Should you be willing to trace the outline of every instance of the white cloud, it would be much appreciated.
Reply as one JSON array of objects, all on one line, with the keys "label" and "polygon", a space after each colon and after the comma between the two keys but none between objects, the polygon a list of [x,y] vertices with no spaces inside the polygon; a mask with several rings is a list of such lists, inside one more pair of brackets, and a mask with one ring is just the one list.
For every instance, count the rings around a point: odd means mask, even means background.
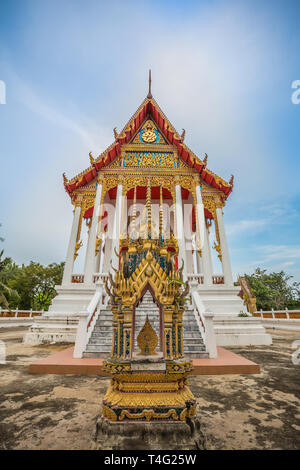
[{"label": "white cloud", "polygon": [[[10,83],[19,101],[31,111],[49,121],[56,126],[60,128],[69,130],[80,138],[87,148],[95,152],[104,150],[103,145],[107,145],[106,142],[112,138],[112,132],[108,132],[106,128],[101,128],[92,120],[77,112],[76,118],[74,118],[74,110],[69,106],[67,113],[62,111],[59,106],[55,103],[50,104],[48,99],[39,94],[23,79],[13,70],[11,66],[7,66],[11,79]],[[68,112],[73,114],[71,118],[68,114]]]},{"label": "white cloud", "polygon": [[241,219],[236,214],[235,217],[239,220],[227,221],[226,232],[228,236],[238,236],[246,232],[250,233],[251,235],[271,229],[278,226],[284,225],[286,228],[290,223],[294,223],[297,218],[299,218],[299,214],[296,209],[286,202],[283,205],[278,203],[276,204],[260,205],[253,207],[249,204],[248,210],[249,216],[253,211],[255,215],[253,218]]},{"label": "white cloud", "polygon": [[300,259],[300,245],[295,245],[291,246],[287,245],[265,245],[257,247],[257,251],[262,253],[264,262],[267,263],[276,260],[289,260],[291,259],[296,261]]},{"label": "white cloud", "polygon": [[240,235],[243,232],[251,232],[252,234],[260,231],[266,227],[269,222],[269,219],[245,219],[232,223],[228,224],[226,228],[226,232],[228,236]]}]

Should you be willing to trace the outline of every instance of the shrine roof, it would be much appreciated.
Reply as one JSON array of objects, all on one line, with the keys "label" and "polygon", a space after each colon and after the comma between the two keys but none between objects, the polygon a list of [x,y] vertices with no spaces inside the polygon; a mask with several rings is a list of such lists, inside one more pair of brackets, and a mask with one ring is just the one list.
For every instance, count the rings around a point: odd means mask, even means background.
[{"label": "shrine roof", "polygon": [[71,197],[73,191],[90,183],[97,175],[98,171],[107,167],[120,156],[122,146],[131,142],[132,139],[137,133],[147,118],[151,117],[159,130],[164,137],[169,143],[177,148],[178,155],[188,166],[197,170],[202,180],[210,186],[223,192],[226,200],[233,188],[233,178],[228,182],[206,168],[206,162],[207,156],[202,160],[194,154],[184,142],[152,96],[150,92],[137,110],[119,134],[115,133],[115,141],[102,153],[95,160],[90,153],[91,166],[86,169],[82,172],[68,181],[64,175],[64,181],[65,189]]}]

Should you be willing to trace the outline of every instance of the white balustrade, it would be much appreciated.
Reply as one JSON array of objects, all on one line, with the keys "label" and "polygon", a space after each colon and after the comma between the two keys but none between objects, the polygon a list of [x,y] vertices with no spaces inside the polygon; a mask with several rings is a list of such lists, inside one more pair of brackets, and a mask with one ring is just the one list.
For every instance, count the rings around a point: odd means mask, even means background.
[{"label": "white balustrade", "polygon": [[197,284],[204,284],[204,276],[202,274],[194,273],[191,273],[187,274],[187,276],[189,281],[195,281],[199,283]]},{"label": "white balustrade", "polygon": [[84,281],[84,274],[82,273],[78,274],[72,274],[72,283],[83,283]]},{"label": "white balustrade", "polygon": [[217,353],[216,336],[214,331],[213,320],[214,316],[211,311],[205,310],[204,305],[199,294],[196,290],[192,290],[192,298],[194,309],[194,314],[205,345],[205,346],[210,358],[216,358],[218,354]]},{"label": "white balustrade", "polygon": [[93,281],[94,283],[100,280],[101,281],[104,283],[108,278],[108,274],[106,273],[94,273],[93,276]]},{"label": "white balustrade", "polygon": [[79,321],[78,325],[73,356],[75,358],[82,358],[84,351],[89,340],[93,330],[101,309],[102,304],[103,284],[101,281],[97,281],[96,286],[96,290],[86,310],[79,313]]},{"label": "white balustrade", "polygon": [[4,309],[0,307],[0,317],[12,317],[17,318],[26,317],[31,318],[37,316],[42,316],[44,312],[44,310],[37,311],[32,309],[28,310],[23,310],[15,309],[9,310],[11,309]]},{"label": "white balustrade", "polygon": [[224,276],[222,275],[214,275],[213,274],[212,279],[214,285],[219,284],[224,284]]},{"label": "white balustrade", "polygon": [[[104,281],[103,282],[108,279],[108,274],[106,273],[93,273],[93,283],[95,283],[100,280],[100,281]],[[77,274],[72,274],[72,283],[84,283],[84,274],[82,273],[75,273]]]},{"label": "white balustrade", "polygon": [[288,310],[287,308],[284,310],[276,310],[272,309],[269,311],[265,311],[261,310],[253,313],[253,316],[256,317],[260,316],[260,318],[264,320],[283,319],[288,319],[286,320],[293,319],[300,319],[300,310]]},{"label": "white balustrade", "polygon": [[[204,276],[203,274],[189,273],[187,275],[189,281],[194,281],[195,279],[198,283],[199,284],[203,285],[204,283]],[[216,275],[212,275],[212,283],[213,285],[224,284],[224,276],[221,274],[214,274]]]}]

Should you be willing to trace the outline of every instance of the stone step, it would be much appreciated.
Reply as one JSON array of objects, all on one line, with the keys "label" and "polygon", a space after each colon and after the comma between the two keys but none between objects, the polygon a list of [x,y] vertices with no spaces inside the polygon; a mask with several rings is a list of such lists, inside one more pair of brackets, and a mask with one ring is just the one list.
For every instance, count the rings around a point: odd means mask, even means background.
[{"label": "stone step", "polygon": [[190,352],[186,353],[185,351],[185,357],[188,359],[208,358],[209,356],[210,355],[206,352]]},{"label": "stone step", "polygon": [[[105,357],[111,353],[112,343],[112,329],[113,315],[109,308],[104,308],[99,315],[85,351],[84,357]],[[188,308],[184,313],[183,318],[184,326],[183,330],[184,346],[184,352],[186,357],[207,357],[205,346],[194,314],[194,310],[192,306],[188,304]],[[160,331],[160,316],[159,309],[153,301],[149,291],[144,296],[143,300],[136,309],[135,314],[135,336],[134,340],[135,350],[137,350],[137,337],[145,322],[147,314],[152,326],[158,335]],[[160,349],[157,346],[156,350]]]},{"label": "stone step", "polygon": [[91,351],[86,351],[83,353],[83,357],[86,358],[105,358],[109,356],[111,352],[112,351],[107,352]]},{"label": "stone step", "polygon": [[184,336],[184,343],[185,345],[192,344],[204,344],[202,338],[185,338]]},{"label": "stone step", "polygon": [[192,330],[185,330],[185,327],[184,330],[184,337],[187,338],[197,338],[202,339],[201,334],[200,336],[199,332]]},{"label": "stone step", "polygon": [[103,332],[112,332],[112,325],[108,326],[107,325],[103,326],[98,325],[94,328],[93,332],[98,332],[96,331]]},{"label": "stone step", "polygon": [[206,348],[203,346],[202,348],[197,346],[191,345],[186,345],[184,349],[185,353],[196,352],[202,352],[206,351]]},{"label": "stone step", "polygon": [[101,351],[99,351],[99,344],[90,344],[90,342],[87,346],[86,351],[89,352],[93,351],[100,352],[111,352],[112,347],[110,343],[110,345],[101,344]]}]

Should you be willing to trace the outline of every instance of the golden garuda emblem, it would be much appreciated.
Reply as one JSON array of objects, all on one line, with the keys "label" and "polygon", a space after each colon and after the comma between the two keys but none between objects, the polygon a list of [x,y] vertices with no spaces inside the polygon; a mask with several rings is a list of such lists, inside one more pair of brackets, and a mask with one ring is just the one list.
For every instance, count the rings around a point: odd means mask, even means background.
[{"label": "golden garuda emblem", "polygon": [[157,136],[154,130],[153,126],[150,125],[152,124],[148,124],[145,128],[143,133],[142,134],[142,140],[147,143],[152,143],[156,141]]}]

